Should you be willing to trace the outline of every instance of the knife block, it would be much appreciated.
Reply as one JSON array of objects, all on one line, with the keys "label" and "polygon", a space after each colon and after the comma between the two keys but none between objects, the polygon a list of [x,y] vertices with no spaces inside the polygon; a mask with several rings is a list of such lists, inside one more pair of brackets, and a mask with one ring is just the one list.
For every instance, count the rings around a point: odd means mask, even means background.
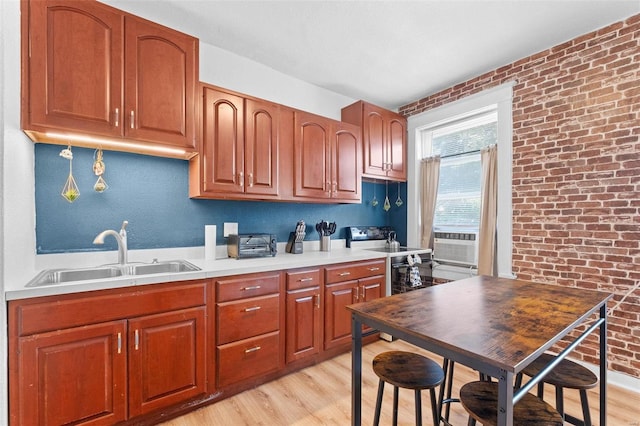
[{"label": "knife block", "polygon": [[286,252],[294,254],[302,254],[303,252],[303,241],[296,241],[296,236],[295,232],[290,232],[290,233],[286,248]]}]

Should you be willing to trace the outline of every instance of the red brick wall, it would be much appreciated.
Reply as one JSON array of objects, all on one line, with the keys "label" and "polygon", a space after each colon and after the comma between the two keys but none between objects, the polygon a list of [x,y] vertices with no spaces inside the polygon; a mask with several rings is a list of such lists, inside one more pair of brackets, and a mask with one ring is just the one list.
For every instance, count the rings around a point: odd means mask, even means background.
[{"label": "red brick wall", "polygon": [[[596,289],[615,293],[610,309],[640,281],[640,14],[500,68],[400,108],[402,115],[411,116],[497,85],[515,80],[513,107],[513,271],[522,279],[588,289]],[[640,378],[640,289],[635,289],[614,312],[609,321],[609,368]],[[597,335],[586,340],[574,355],[590,362],[597,363]]]}]

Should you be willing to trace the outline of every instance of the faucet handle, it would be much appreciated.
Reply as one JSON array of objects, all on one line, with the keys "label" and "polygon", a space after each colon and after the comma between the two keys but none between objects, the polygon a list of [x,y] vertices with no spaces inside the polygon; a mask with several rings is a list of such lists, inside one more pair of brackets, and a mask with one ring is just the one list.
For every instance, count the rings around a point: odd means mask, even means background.
[{"label": "faucet handle", "polygon": [[124,231],[127,225],[128,225],[128,221],[126,220],[124,220],[121,227],[121,231]]}]

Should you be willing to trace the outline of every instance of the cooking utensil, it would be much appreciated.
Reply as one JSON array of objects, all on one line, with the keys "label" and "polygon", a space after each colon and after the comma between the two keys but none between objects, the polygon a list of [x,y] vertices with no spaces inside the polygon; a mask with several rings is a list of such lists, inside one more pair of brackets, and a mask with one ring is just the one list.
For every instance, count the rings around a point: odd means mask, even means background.
[{"label": "cooking utensil", "polygon": [[388,180],[386,183],[386,196],[383,205],[383,210],[386,211],[390,210],[391,206],[388,196]]},{"label": "cooking utensil", "polygon": [[396,239],[396,232],[394,231],[390,231],[387,238],[386,244],[389,250],[392,251],[398,251],[400,247],[399,243]]},{"label": "cooking utensil", "polygon": [[397,199],[395,202],[395,203],[397,207],[401,207],[403,205],[403,201],[400,196],[400,182],[398,182],[398,192]]}]

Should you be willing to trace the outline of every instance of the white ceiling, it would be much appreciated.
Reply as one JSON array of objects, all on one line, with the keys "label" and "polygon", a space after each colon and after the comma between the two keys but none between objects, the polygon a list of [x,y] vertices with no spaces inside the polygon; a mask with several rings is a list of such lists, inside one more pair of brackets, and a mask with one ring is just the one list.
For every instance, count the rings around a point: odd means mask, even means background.
[{"label": "white ceiling", "polygon": [[628,17],[640,13],[640,0],[507,0],[497,1],[475,0],[371,1],[344,0],[340,1],[156,0],[104,0],[109,4],[198,37],[203,42],[237,54],[296,78],[355,99],[361,99],[393,109],[438,91]]}]

